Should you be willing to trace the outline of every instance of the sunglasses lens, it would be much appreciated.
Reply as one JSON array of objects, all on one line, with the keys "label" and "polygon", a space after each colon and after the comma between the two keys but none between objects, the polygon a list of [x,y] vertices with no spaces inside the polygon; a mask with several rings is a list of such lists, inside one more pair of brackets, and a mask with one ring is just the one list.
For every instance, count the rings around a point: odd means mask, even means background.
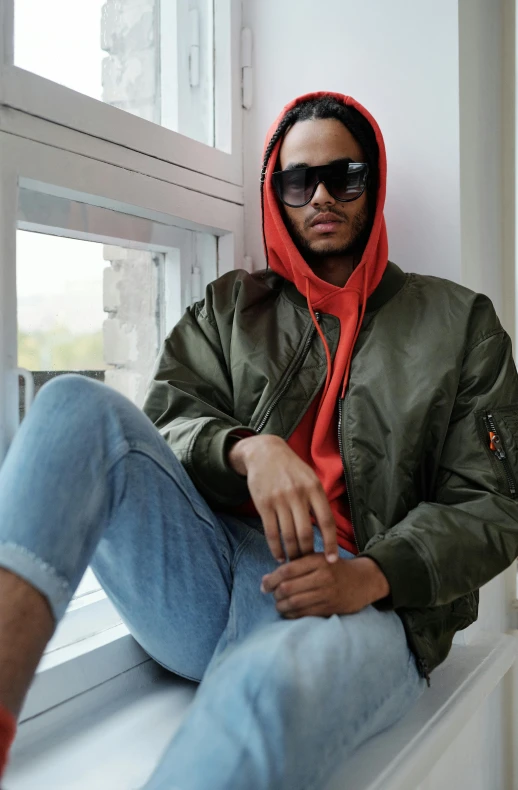
[{"label": "sunglasses lens", "polygon": [[325,184],[332,196],[341,201],[351,201],[356,199],[361,196],[365,188],[367,171],[366,166],[362,163],[349,163],[349,165],[334,165],[329,167],[325,180]]},{"label": "sunglasses lens", "polygon": [[297,168],[290,170],[280,171],[273,174],[274,187],[281,201],[290,207],[300,207],[308,203],[314,192],[316,183],[323,181],[327,189],[335,199],[346,202],[359,198],[365,189],[368,169],[364,163],[340,163],[321,167]]},{"label": "sunglasses lens", "polygon": [[281,201],[288,205],[293,207],[302,206],[310,200],[316,181],[316,174],[313,168],[298,168],[296,169],[274,173],[274,184]]}]

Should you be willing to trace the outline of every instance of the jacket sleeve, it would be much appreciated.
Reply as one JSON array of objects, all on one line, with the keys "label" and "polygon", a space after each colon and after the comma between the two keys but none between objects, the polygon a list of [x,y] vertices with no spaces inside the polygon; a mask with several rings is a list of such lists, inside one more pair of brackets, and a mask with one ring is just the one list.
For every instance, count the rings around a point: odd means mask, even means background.
[{"label": "jacket sleeve", "polygon": [[240,424],[233,416],[233,388],[227,365],[228,351],[223,348],[220,332],[211,304],[209,286],[206,299],[189,308],[165,340],[154,369],[143,407],[145,413],[156,426],[186,470],[198,489],[213,507],[235,506],[245,502],[249,496],[246,478],[235,472],[226,459],[234,436],[254,435],[254,431]]},{"label": "jacket sleeve", "polygon": [[[424,501],[410,511],[404,519],[380,536],[375,536],[361,553],[377,562],[390,582],[391,594],[388,603],[394,607],[423,607],[443,605],[479,588],[509,566],[518,554],[518,494],[514,490],[518,476],[518,378],[513,358],[510,338],[501,327],[490,300],[485,297],[478,297],[486,314],[485,331],[476,332],[475,342],[465,350],[457,394],[441,453],[433,501]],[[507,461],[501,461],[490,448],[490,437],[486,421],[489,412],[502,442]]]}]

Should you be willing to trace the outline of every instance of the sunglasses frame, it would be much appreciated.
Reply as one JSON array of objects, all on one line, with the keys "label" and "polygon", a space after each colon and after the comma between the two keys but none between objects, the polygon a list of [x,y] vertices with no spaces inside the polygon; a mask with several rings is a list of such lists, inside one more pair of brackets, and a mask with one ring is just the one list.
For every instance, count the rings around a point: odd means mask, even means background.
[{"label": "sunglasses frame", "polygon": [[[369,171],[369,167],[367,163],[363,162],[352,162],[348,164],[361,164],[365,169],[365,183],[361,192],[356,197],[345,199],[337,197],[328,186],[323,178],[318,178],[318,173],[316,182],[308,200],[301,204],[291,204],[284,200],[281,195],[280,181],[277,177],[287,172],[293,172],[293,170],[285,170],[277,171],[272,174],[272,179],[276,194],[281,202],[285,205],[292,208],[300,208],[310,203],[320,183],[323,183],[326,189],[333,198],[340,202],[352,202],[360,198],[364,193],[367,187],[367,182]],[[323,165],[319,166],[313,166],[306,168],[296,168],[296,170],[308,171],[309,170],[321,170],[334,166],[332,165]]]}]

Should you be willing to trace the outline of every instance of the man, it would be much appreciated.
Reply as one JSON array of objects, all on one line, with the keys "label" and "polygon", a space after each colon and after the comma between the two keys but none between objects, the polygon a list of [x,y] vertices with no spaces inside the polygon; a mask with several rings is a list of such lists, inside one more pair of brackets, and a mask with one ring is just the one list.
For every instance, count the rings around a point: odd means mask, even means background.
[{"label": "man", "polygon": [[56,379],[42,389],[12,445],[0,474],[0,691],[4,754],[14,733],[14,723],[39,658],[89,561],[135,637],[151,656],[175,673],[202,681],[192,705],[146,788],[286,790],[321,787],[359,744],[399,719],[421,695],[432,670],[447,657],[454,634],[477,618],[478,588],[508,566],[517,555],[518,382],[509,341],[488,298],[445,280],[404,273],[389,261],[383,212],[387,165],[381,132],[372,117],[351,97],[317,92],[288,104],[268,135],[261,177],[265,250],[269,268],[256,273],[230,272],[208,287],[205,300],[189,308],[164,343],[142,413],[111,389],[73,375]]}]

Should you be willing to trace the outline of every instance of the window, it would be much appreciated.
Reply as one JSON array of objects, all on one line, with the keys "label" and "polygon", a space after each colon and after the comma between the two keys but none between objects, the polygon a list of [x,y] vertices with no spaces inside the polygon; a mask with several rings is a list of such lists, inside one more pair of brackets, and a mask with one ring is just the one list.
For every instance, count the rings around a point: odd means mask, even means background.
[{"label": "window", "polygon": [[79,7],[68,0],[15,0],[15,65],[98,100],[179,132],[208,145],[214,145],[214,18],[212,0],[200,0],[190,3],[185,0],[144,0],[138,3],[121,0],[90,0]]},{"label": "window", "polygon": [[[73,371],[92,376],[112,386],[141,406],[153,364],[166,333],[177,321],[188,304],[203,297],[203,286],[217,277],[217,240],[212,234],[158,225],[139,218],[123,217],[111,212],[55,197],[45,199],[29,190],[20,190],[19,225],[26,228],[42,228],[52,212],[60,213],[63,226],[61,233],[81,233],[81,227],[88,228],[91,241],[22,230],[17,235],[18,365],[35,375],[36,392],[51,376]],[[96,243],[95,226],[104,222],[104,233],[110,226],[115,233],[117,221],[126,226],[128,231],[147,228],[149,236],[162,232],[161,242],[150,245],[154,250],[141,248],[143,243],[134,242],[134,247]],[[84,217],[74,221],[78,208]]]},{"label": "window", "polygon": [[[11,211],[6,211],[6,233],[1,240],[4,264],[1,270],[4,325],[0,385],[6,397],[0,401],[3,408],[0,437],[5,448],[25,410],[23,385],[18,403],[16,368],[10,360],[15,347],[17,364],[33,376],[36,392],[49,377],[72,371],[99,378],[141,405],[149,375],[162,340],[190,303],[203,297],[206,285],[234,264],[242,246],[242,207],[208,196],[201,200],[198,193],[151,180],[143,191],[140,175],[91,161],[85,177],[84,157],[60,151],[41,145],[8,135],[0,135],[7,157],[2,160],[0,186]],[[99,586],[92,572],[88,570],[46,651],[55,651],[120,624],[120,617]],[[49,166],[57,174],[66,174],[59,186],[46,183],[40,178]],[[152,207],[182,206],[182,218]],[[118,193],[117,180],[123,180],[121,192],[132,202],[126,203],[105,193]],[[77,187],[93,186],[104,195],[81,192]],[[10,322],[16,316],[16,333],[11,332]],[[11,310],[13,292],[17,311]]]},{"label": "window", "polygon": [[[114,93],[104,95],[107,68],[114,68],[117,47],[142,51],[137,26],[128,22],[129,7],[145,7],[147,0],[92,1],[74,18],[78,5],[50,0],[31,9],[28,0],[0,0],[3,36],[0,42],[0,264],[0,464],[31,400],[31,392],[51,376],[70,371],[100,377],[140,405],[159,344],[191,302],[202,297],[207,284],[225,271],[243,265],[243,201],[239,87],[239,3],[234,0],[150,1],[153,51],[147,54],[154,64],[154,93],[136,92],[119,103]],[[138,652],[119,636],[118,615],[88,569],[49,646],[52,669],[48,682],[57,686],[38,698],[37,711],[63,700],[59,676],[61,661],[67,662],[67,679],[77,656],[82,655],[90,635],[112,632],[124,656],[117,665],[128,669]],[[131,80],[130,57],[117,65],[118,79]],[[65,687],[84,690],[85,670],[77,663],[77,681]],[[48,51],[53,48],[60,58],[49,59]]]},{"label": "window", "polygon": [[240,7],[238,0],[124,0],[91,0],[80,5],[63,0],[1,0],[6,39],[13,38],[5,48],[3,68],[3,101],[5,105],[124,146],[185,168],[196,158],[195,170],[234,184],[242,184],[239,41]]}]

